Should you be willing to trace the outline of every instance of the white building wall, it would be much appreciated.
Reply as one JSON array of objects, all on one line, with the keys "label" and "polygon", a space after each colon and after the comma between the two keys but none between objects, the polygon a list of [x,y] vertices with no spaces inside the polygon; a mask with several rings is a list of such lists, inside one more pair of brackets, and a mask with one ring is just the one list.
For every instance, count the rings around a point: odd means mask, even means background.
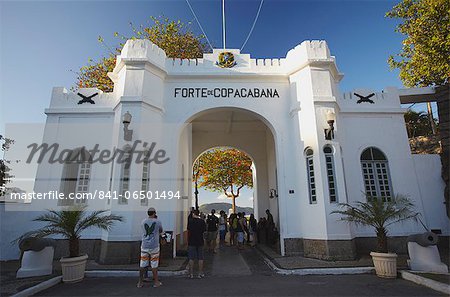
[{"label": "white building wall", "polygon": [[[251,59],[249,55],[233,50],[238,65],[225,69],[215,66],[220,49],[195,60],[167,59],[163,51],[149,41],[129,40],[117,60],[116,69],[109,75],[115,83],[114,92],[106,94],[94,89],[81,89],[82,94],[89,95],[98,92],[94,105],[76,103],[82,98],[62,88],[54,88],[51,99],[43,142],[61,144],[70,149],[82,146],[91,147],[96,144],[109,149],[122,148],[134,142],[124,141],[122,118],[127,111],[133,116],[129,129],[133,130],[133,140],[156,142],[158,148],[165,149],[170,162],[150,168],[150,191],[179,191],[189,199],[166,201],[151,201],[166,229],[181,233],[185,227],[187,208],[192,203],[191,174],[193,160],[201,151],[217,145],[231,145],[248,152],[254,159],[258,176],[257,203],[260,217],[266,208],[271,209],[275,219],[279,221],[282,253],[285,238],[331,240],[375,235],[370,229],[349,227],[329,213],[337,207],[329,201],[323,146],[328,143],[333,146],[339,202],[354,202],[365,198],[359,155],[366,147],[373,146],[382,150],[388,159],[394,193],[409,195],[430,226],[448,234],[448,220],[441,205],[442,182],[439,177],[440,167],[435,157],[411,156],[397,90],[391,87],[373,96],[374,104],[365,102],[358,104],[354,93],[369,95],[369,90],[356,90],[351,93],[338,94],[338,84],[342,76],[324,41],[306,41],[288,52],[285,59]],[[254,115],[265,124],[270,132],[246,134],[224,140],[220,135],[192,136],[186,126],[198,116],[222,108],[246,111]],[[123,206],[118,200],[104,200],[93,201],[91,206],[108,209],[126,217],[126,222],[116,225],[111,232],[101,232],[101,239],[111,241],[136,241],[140,239],[140,222],[146,215],[147,206],[141,206],[139,200],[131,200]],[[279,98],[181,98],[174,95],[175,88],[272,88],[278,90]],[[89,190],[120,190],[121,167],[117,164],[102,164],[94,163]],[[44,162],[38,168],[35,191],[39,192],[60,189],[62,165]],[[317,204],[309,204],[308,189],[304,151],[307,146],[313,148],[317,196]],[[412,222],[397,225],[390,230],[390,235],[403,235],[422,231],[420,226]],[[335,140],[325,141],[323,129],[327,128],[326,114],[331,111],[335,114]],[[131,168],[130,190],[141,190],[142,164]],[[57,208],[56,201],[34,201],[25,207],[41,211],[46,208]],[[87,231],[82,238],[99,238],[99,231]],[[272,187],[278,191],[278,198],[268,200],[268,192]],[[12,232],[6,235],[2,234],[2,255],[4,248],[3,239],[12,237]]]},{"label": "white building wall", "polygon": [[[386,92],[377,94],[377,104],[365,103],[360,112],[355,112],[356,103],[352,106],[349,97],[340,101],[349,100],[341,104],[341,113],[338,119],[340,123],[339,133],[343,137],[342,146],[349,202],[353,202],[366,199],[363,193],[365,192],[360,162],[360,157],[363,150],[369,147],[376,147],[384,153],[389,163],[393,193],[408,196],[415,205],[418,211],[423,214],[424,210],[421,200],[417,177],[415,173],[413,160],[410,150],[403,117],[403,111],[400,107],[398,95],[389,88]],[[424,230],[415,222],[409,221],[390,227],[389,234],[395,236],[404,236],[414,232],[420,232]],[[373,229],[360,227],[354,229],[354,236],[358,237],[373,236]],[[361,90],[357,93],[365,95],[372,92]]]},{"label": "white building wall", "polygon": [[424,216],[421,218],[425,225],[430,230],[441,230],[442,234],[446,235],[450,235],[450,222],[446,215],[444,200],[444,196],[443,196],[445,185],[441,177],[440,171],[441,169],[441,162],[440,157],[437,153],[432,155],[412,155],[412,159],[414,163],[415,174],[417,175],[418,184],[420,192],[421,201],[424,211]]}]

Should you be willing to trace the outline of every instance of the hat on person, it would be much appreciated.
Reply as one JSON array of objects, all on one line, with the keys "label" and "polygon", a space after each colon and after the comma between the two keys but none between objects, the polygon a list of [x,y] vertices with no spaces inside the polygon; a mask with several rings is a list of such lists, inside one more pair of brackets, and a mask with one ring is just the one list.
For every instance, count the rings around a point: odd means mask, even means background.
[{"label": "hat on person", "polygon": [[156,214],[156,209],[152,207],[151,206],[148,210],[148,212],[155,212]]}]

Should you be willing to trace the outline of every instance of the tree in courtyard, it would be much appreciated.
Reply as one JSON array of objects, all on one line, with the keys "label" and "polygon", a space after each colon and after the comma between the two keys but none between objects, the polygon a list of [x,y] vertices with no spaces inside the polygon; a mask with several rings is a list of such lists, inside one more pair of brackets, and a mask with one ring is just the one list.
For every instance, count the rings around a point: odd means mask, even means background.
[{"label": "tree in courtyard", "polygon": [[208,151],[201,155],[194,165],[195,169],[194,171],[198,176],[199,186],[212,191],[223,193],[229,198],[232,199],[232,211],[236,212],[236,206],[235,199],[239,197],[241,189],[244,187],[253,188],[252,161],[247,154],[239,150],[231,148],[216,148]]},{"label": "tree in courtyard", "polygon": [[419,136],[426,136],[432,134],[432,129],[428,117],[426,113],[422,111],[418,112],[412,110],[408,110],[404,115],[407,130],[409,138],[413,138]]},{"label": "tree in courtyard", "polygon": [[84,88],[95,87],[105,92],[109,92],[113,91],[113,83],[106,73],[113,71],[116,63],[116,55],[120,53],[125,41],[129,39],[148,39],[159,47],[164,50],[168,58],[194,59],[202,57],[203,53],[210,50],[204,40],[204,36],[194,34],[190,27],[190,23],[186,24],[180,21],[176,21],[161,17],[160,18],[152,17],[153,26],[144,26],[142,25],[137,28],[131,24],[133,34],[130,38],[115,32],[114,36],[120,38],[119,46],[113,50],[106,45],[103,38],[99,35],[99,42],[109,50],[109,55],[95,62],[90,59],[88,65],[81,67],[77,74],[76,88]]},{"label": "tree in courtyard", "polygon": [[450,30],[449,21],[450,1],[446,0],[403,0],[385,15],[390,18],[400,19],[401,23],[397,26],[396,31],[406,36],[403,42],[401,52],[395,56],[390,56],[388,62],[392,70],[396,68],[400,69],[400,78],[407,87],[443,85],[447,83],[450,75],[450,67],[449,63],[450,49]]}]

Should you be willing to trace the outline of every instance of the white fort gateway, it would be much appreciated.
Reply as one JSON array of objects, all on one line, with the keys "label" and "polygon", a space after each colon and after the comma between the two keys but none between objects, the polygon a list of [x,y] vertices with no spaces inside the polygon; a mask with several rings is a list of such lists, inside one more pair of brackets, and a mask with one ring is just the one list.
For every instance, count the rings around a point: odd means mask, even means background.
[{"label": "white fort gateway", "polygon": [[[79,89],[78,94],[59,87],[53,89],[50,107],[46,109],[47,119],[43,143],[54,144],[89,157],[82,163],[40,162],[34,192],[95,193],[97,199],[32,201],[44,208],[56,209],[73,204],[84,204],[93,209],[106,209],[125,216],[126,222],[117,224],[110,232],[93,231],[86,234],[85,246],[94,252],[89,255],[104,263],[126,263],[136,261],[140,237],[140,223],[150,206],[155,207],[166,231],[173,231],[174,238],[170,254],[175,255],[186,243],[187,216],[193,203],[192,186],[192,166],[199,155],[211,148],[223,146],[237,148],[247,153],[253,159],[255,218],[263,217],[267,208],[273,214],[279,234],[279,248],[282,255],[298,254],[323,259],[353,259],[358,251],[369,249],[375,235],[371,229],[354,227],[338,220],[338,216],[330,213],[342,202],[351,203],[366,199],[365,194],[386,197],[402,194],[410,197],[428,228],[440,231],[444,237],[449,235],[449,226],[444,207],[444,185],[440,177],[441,164],[438,155],[411,155],[400,102],[401,96],[408,96],[414,92],[389,87],[377,94],[367,90],[355,90],[349,93],[339,93],[339,82],[343,78],[325,41],[306,41],[289,51],[283,59],[254,59],[238,50],[215,50],[201,59],[185,60],[167,58],[163,50],[146,40],[128,40],[118,58],[115,70],[108,75],[114,82],[114,91],[106,94],[97,89]],[[391,226],[390,235],[401,240],[406,235],[425,231],[419,223],[409,222]],[[109,153],[115,150],[131,163],[108,162]],[[151,194],[141,198],[140,191]],[[137,155],[144,156],[140,163]]]}]

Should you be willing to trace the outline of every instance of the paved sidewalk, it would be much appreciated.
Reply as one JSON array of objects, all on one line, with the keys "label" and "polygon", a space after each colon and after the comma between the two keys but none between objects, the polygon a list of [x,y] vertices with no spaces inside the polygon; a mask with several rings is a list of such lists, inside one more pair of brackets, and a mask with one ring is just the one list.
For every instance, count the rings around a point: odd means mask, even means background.
[{"label": "paved sidewalk", "polygon": [[[20,279],[16,279],[16,273],[20,266],[20,262],[17,260],[12,261],[2,261],[0,264],[0,296],[10,296],[18,292],[38,284],[61,274],[61,266],[59,261],[53,261],[53,272],[51,275],[45,276],[26,278]],[[86,271],[97,270],[115,270],[138,271],[139,267],[139,264],[113,265],[102,265],[97,263],[93,260],[88,260]],[[187,258],[177,258],[173,259],[163,259],[160,269],[162,271],[179,271],[185,269],[187,262]]]},{"label": "paved sidewalk", "polygon": [[[277,253],[271,248],[265,245],[258,245],[258,249],[274,263],[278,267],[284,269],[291,269],[314,268],[326,268],[359,267],[373,267],[373,263],[371,257],[368,255],[352,261],[331,261],[315,259],[311,258],[307,258],[300,256],[284,256],[284,257]],[[402,269],[407,267],[406,261],[407,259],[407,255],[398,255],[398,268]]]},{"label": "paved sidewalk", "polygon": [[212,259],[212,263],[211,276],[232,276],[251,275],[251,270],[242,256],[240,252],[233,248],[226,247],[219,250],[217,254],[212,257],[206,257]]},{"label": "paved sidewalk", "polygon": [[[114,265],[109,265],[99,264],[93,260],[89,260],[87,264],[86,270],[118,270],[137,271],[139,268],[139,263],[132,264]],[[185,258],[178,257],[171,259],[163,259],[160,265],[160,270],[167,271],[175,271],[184,270],[187,264],[187,259]]]},{"label": "paved sidewalk", "polygon": [[401,279],[390,280],[378,278],[374,275],[358,275],[320,276],[276,276],[254,275],[250,276],[226,277],[208,277],[204,279],[168,278],[162,278],[164,285],[158,288],[153,288],[149,285],[141,289],[136,288],[136,278],[89,278],[80,283],[74,284],[61,284],[36,295],[40,296],[153,296],[273,296],[398,296],[446,296],[432,290]]},{"label": "paved sidewalk", "polygon": [[19,261],[2,261],[0,264],[0,296],[9,296],[28,288],[36,285],[42,282],[61,274],[55,268],[52,275],[27,278],[20,279],[16,279],[16,273],[20,266]]},{"label": "paved sidewalk", "polygon": [[255,250],[247,247],[244,251],[239,251],[232,247],[223,247],[217,254],[205,253],[205,269],[207,277],[203,279],[189,279],[185,277],[170,277],[162,278],[163,286],[153,289],[149,283],[143,288],[136,288],[136,278],[87,278],[82,282],[74,284],[61,284],[40,293],[36,296],[147,296],[151,295],[166,296],[297,296],[432,296],[444,296],[443,294],[401,279],[381,279],[372,274],[362,275],[334,275],[288,276],[278,275],[271,270]]}]

